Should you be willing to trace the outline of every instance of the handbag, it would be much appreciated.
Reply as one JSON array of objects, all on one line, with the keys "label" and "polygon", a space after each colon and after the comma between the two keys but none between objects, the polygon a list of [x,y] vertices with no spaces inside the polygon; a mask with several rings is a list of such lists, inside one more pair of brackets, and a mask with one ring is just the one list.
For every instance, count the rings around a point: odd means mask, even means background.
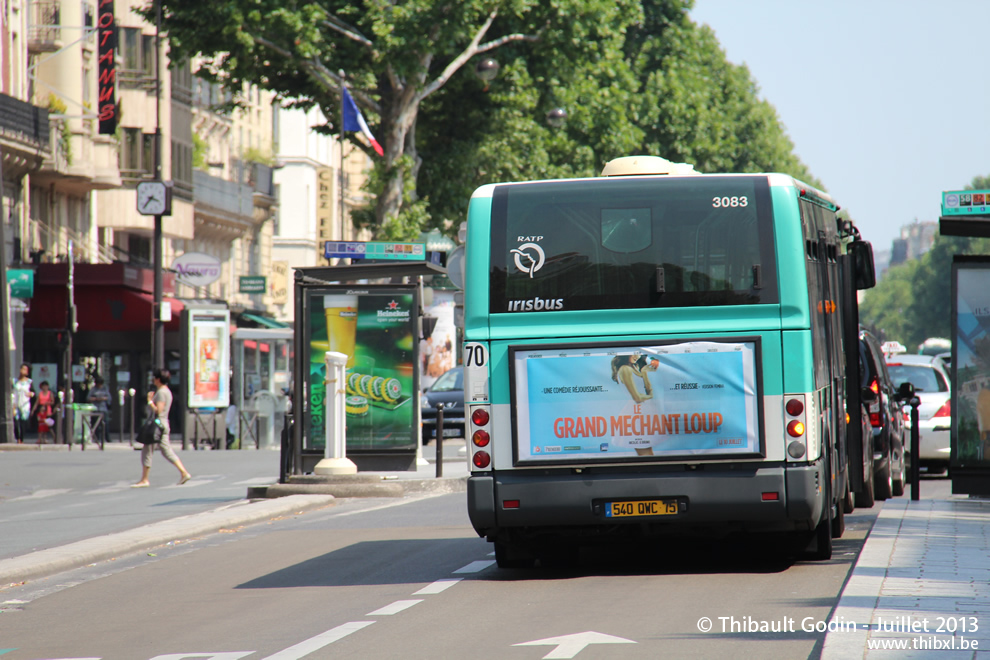
[{"label": "handbag", "polygon": [[164,428],[157,416],[153,416],[144,422],[140,429],[136,438],[137,442],[143,445],[160,443],[164,434]]}]

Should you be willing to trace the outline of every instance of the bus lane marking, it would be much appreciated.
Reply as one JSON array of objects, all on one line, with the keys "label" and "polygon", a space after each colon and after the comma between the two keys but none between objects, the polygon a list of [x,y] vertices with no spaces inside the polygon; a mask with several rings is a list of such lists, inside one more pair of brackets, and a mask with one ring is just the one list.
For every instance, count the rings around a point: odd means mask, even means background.
[{"label": "bus lane marking", "polygon": [[478,561],[475,561],[457,570],[453,571],[454,574],[463,574],[476,573],[486,569],[496,563],[494,560],[482,560]]},{"label": "bus lane marking", "polygon": [[399,600],[369,613],[365,616],[371,616],[380,615],[384,616],[396,614],[405,610],[419,603],[423,602],[423,599],[415,599],[411,600]]},{"label": "bus lane marking", "polygon": [[355,621],[343,624],[263,659],[261,660],[297,660],[349,635],[375,623],[375,621]]},{"label": "bus lane marking", "polygon": [[438,580],[415,592],[413,595],[429,595],[441,593],[464,578],[443,578],[445,579]]}]

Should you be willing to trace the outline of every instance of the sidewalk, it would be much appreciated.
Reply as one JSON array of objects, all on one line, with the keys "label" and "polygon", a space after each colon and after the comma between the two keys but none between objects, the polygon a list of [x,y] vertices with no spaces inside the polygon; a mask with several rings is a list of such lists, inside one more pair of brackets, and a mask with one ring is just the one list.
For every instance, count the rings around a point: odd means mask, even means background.
[{"label": "sidewalk", "polygon": [[865,658],[872,660],[936,657],[940,660],[990,658],[990,501],[955,495],[948,498],[911,501],[907,496],[886,501],[872,529],[830,621],[822,656],[823,660]]},{"label": "sidewalk", "polygon": [[[103,535],[6,559],[0,559],[0,590],[8,586],[45,577],[130,553],[145,551],[170,542],[213,533],[334,505],[334,494],[316,493],[301,486],[288,486],[277,497],[252,499],[252,488],[246,488],[244,500],[213,510],[164,520],[121,532]],[[443,460],[441,479],[436,477],[435,448],[424,447],[423,455],[425,460],[415,471],[391,472],[363,472],[356,476],[391,488],[363,488],[346,496],[389,497],[426,493],[448,493],[466,490],[467,460],[463,453],[456,457],[448,453]],[[67,445],[39,445],[0,444],[0,451],[70,451]],[[106,451],[126,451],[134,453],[129,443],[107,443]],[[99,445],[87,445],[86,451],[100,453]],[[278,478],[276,474],[271,477],[274,485]],[[81,448],[76,444],[71,451],[77,451]]]}]

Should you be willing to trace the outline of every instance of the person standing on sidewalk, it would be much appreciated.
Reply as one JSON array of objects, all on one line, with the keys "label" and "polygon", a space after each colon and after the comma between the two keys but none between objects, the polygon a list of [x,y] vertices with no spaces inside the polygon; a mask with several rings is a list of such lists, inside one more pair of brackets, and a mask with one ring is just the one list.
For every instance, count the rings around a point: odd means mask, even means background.
[{"label": "person standing on sidewalk", "polygon": [[[148,394],[149,413],[157,415],[160,423],[164,430],[161,441],[158,445],[161,449],[163,456],[179,470],[180,475],[179,485],[185,484],[192,477],[171,447],[169,438],[170,430],[168,417],[173,398],[168,386],[170,379],[170,372],[163,368],[155,371],[153,377],[154,391]],[[149,476],[155,444],[144,444],[141,451],[142,471],[141,479],[130,487],[134,488],[149,487]]]},{"label": "person standing on sidewalk", "polygon": [[14,403],[14,431],[18,443],[23,443],[32,411],[32,399],[35,395],[33,388],[33,382],[30,376],[30,365],[24,362],[20,367],[18,379],[14,383],[13,393]]}]

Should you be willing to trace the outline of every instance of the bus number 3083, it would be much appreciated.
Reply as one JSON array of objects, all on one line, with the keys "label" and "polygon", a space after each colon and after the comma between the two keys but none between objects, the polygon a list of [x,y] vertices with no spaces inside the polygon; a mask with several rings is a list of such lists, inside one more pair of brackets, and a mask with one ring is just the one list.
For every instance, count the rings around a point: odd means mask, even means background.
[{"label": "bus number 3083", "polygon": [[748,198],[745,196],[740,196],[738,197],[713,197],[712,204],[713,208],[727,208],[748,207]]}]

